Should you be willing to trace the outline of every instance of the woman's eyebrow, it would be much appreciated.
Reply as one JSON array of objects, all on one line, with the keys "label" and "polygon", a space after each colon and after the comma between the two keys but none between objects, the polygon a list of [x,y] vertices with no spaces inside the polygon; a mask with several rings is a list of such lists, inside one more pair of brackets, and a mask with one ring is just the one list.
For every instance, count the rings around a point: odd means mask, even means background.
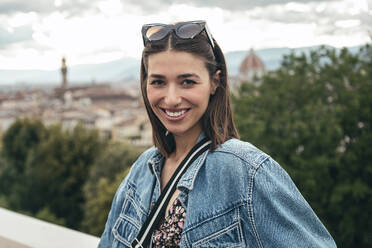
[{"label": "woman's eyebrow", "polygon": [[184,78],[193,77],[200,78],[197,74],[193,73],[184,73],[186,74],[182,74],[176,77],[178,78],[181,79],[179,78]]},{"label": "woman's eyebrow", "polygon": [[[187,73],[179,75],[178,74],[177,78],[180,79],[192,77],[200,78],[197,74],[193,73]],[[160,74],[150,74],[149,77],[161,79],[167,78],[164,75]]]},{"label": "woman's eyebrow", "polygon": [[164,75],[158,74],[151,74],[150,77],[157,78],[165,79],[164,78],[166,77]]}]

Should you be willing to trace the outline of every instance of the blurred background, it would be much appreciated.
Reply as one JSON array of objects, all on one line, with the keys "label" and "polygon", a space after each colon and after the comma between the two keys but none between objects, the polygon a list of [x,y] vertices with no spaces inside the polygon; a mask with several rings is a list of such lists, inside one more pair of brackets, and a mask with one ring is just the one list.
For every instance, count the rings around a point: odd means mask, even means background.
[{"label": "blurred background", "polygon": [[139,68],[143,44],[140,31],[143,23],[165,23],[205,19],[214,37],[225,52],[234,107],[234,117],[242,139],[250,142],[269,154],[284,167],[332,235],[339,247],[372,247],[372,223],[371,219],[372,199],[372,46],[372,0],[306,0],[300,1],[276,0],[248,1],[244,0],[210,1],[120,0],[0,0],[0,207],[97,236],[101,236],[115,190],[139,154],[152,145],[151,129],[140,94],[139,83]]}]

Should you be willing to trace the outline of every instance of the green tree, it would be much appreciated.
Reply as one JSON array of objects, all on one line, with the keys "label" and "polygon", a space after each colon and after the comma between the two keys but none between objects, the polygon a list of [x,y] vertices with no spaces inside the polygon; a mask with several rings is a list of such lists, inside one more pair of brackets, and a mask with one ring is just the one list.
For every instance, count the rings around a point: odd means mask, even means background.
[{"label": "green tree", "polygon": [[3,154],[5,162],[0,163],[1,192],[6,198],[4,202],[13,210],[31,214],[56,223],[65,223],[67,227],[78,229],[83,217],[83,208],[85,200],[82,188],[89,174],[90,167],[106,145],[106,141],[101,139],[96,130],[89,130],[78,125],[71,131],[65,130],[59,125],[45,127],[40,121],[24,119],[16,121],[5,134],[3,140]]},{"label": "green tree", "polygon": [[79,125],[75,127],[72,131],[64,130],[59,124],[48,128],[48,136],[30,156],[26,163],[26,173],[24,185],[25,192],[18,195],[22,198],[27,195],[34,195],[33,199],[25,201],[23,206],[35,213],[46,207],[56,218],[61,218],[65,220],[66,226],[77,229],[80,227],[80,223],[83,217],[83,208],[85,200],[82,188],[87,178],[91,166],[104,148],[106,143],[100,139],[97,131],[93,130],[89,130]]},{"label": "green tree", "polygon": [[[29,155],[40,143],[46,135],[47,132],[43,124],[38,120],[22,119],[18,119],[5,133],[2,139],[3,144],[1,153],[0,170],[0,195],[12,196],[13,193],[16,189],[18,183],[22,181],[25,168],[26,161]],[[16,203],[12,201],[11,205],[15,207]]]},{"label": "green tree", "polygon": [[285,56],[279,69],[264,76],[261,80],[262,84],[258,87],[248,84],[243,84],[238,95],[234,97],[234,109],[236,122],[242,138],[256,145],[271,155],[287,170],[299,188],[333,236],[338,244],[343,247],[370,247],[372,243],[370,236],[372,225],[369,219],[369,210],[372,206],[372,160],[370,147],[372,142],[371,122],[372,88],[372,48],[368,44],[357,54],[353,54],[343,48],[340,53],[332,49],[322,48],[311,52],[310,56],[292,54]]},{"label": "green tree", "polygon": [[128,145],[120,143],[110,143],[99,158],[96,161],[92,167],[86,183],[84,186],[84,193],[86,198],[84,219],[82,225],[83,230],[94,235],[100,236],[103,231],[115,192],[123,179],[127,174],[131,166],[137,158],[139,156],[140,150],[136,150]]}]

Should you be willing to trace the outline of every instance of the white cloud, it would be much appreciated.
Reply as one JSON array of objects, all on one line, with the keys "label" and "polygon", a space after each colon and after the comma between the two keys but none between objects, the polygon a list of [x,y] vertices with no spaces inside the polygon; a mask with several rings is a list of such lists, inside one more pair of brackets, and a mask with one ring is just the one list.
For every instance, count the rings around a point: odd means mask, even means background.
[{"label": "white cloud", "polygon": [[290,11],[300,12],[302,13],[311,11],[311,7],[307,4],[304,3],[290,2],[284,6],[285,10]]},{"label": "white cloud", "polygon": [[36,13],[34,12],[29,12],[27,13],[18,13],[8,19],[8,23],[9,27],[14,28],[26,25],[29,25],[35,22],[37,19],[38,18]]},{"label": "white cloud", "polygon": [[23,41],[25,42],[16,43],[11,45],[5,50],[0,53],[0,69],[41,69],[46,70],[60,67],[59,66],[60,60],[61,58],[59,56],[55,56],[53,51],[44,50],[41,51],[40,47],[35,47],[33,41]]},{"label": "white cloud", "polygon": [[120,1],[121,0],[107,0],[105,1],[101,1],[98,3],[98,7],[100,11],[104,14],[108,16],[114,16],[120,14],[122,11],[122,5]]},{"label": "white cloud", "polygon": [[[89,2],[89,8],[78,15],[72,15],[67,11],[72,5],[72,0],[54,0],[54,11],[40,13],[36,12],[27,12],[8,15],[0,15],[0,27],[9,32],[25,25],[32,26],[32,40],[21,41],[17,39],[12,39],[18,43],[11,44],[0,50],[0,69],[11,68],[33,68],[54,69],[59,67],[61,57],[66,55],[69,65],[87,63],[99,63],[121,58],[122,56],[140,57],[143,45],[140,31],[142,24],[155,22],[172,23],[177,21],[188,20],[206,19],[213,35],[225,52],[248,49],[252,47],[256,49],[274,47],[297,47],[324,44],[336,46],[349,46],[361,44],[369,40],[366,29],[372,27],[372,12],[370,8],[372,0],[360,0],[318,1],[307,3],[291,2],[252,7],[248,9],[235,10],[218,7],[195,7],[198,5],[180,4],[162,5],[159,11],[148,14],[143,14],[143,10],[137,4],[130,1],[110,0],[96,0]],[[88,5],[87,0],[78,4],[80,9]],[[75,12],[79,7],[74,7]]]},{"label": "white cloud", "polygon": [[335,22],[335,26],[341,28],[350,28],[358,26],[361,24],[361,21],[357,19],[351,19],[347,20],[340,20]]},{"label": "white cloud", "polygon": [[60,7],[62,4],[62,0],[55,0],[54,3],[55,7]]}]

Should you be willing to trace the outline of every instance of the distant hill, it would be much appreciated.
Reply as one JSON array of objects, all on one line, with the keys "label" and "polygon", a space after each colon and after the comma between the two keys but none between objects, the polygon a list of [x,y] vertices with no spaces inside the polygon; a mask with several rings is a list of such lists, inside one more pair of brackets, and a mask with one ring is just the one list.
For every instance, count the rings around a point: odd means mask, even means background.
[{"label": "distant hill", "polygon": [[[304,53],[309,56],[311,50],[316,50],[320,48],[320,46],[310,46],[312,47],[293,48],[295,49],[287,48],[278,48],[262,49],[254,51],[257,56],[261,58],[265,65],[265,69],[268,71],[274,70],[280,67],[281,62],[284,55],[289,54],[293,52],[297,55]],[[230,52],[225,54],[229,75],[238,75],[239,71],[240,65],[243,60],[249,53],[249,51],[236,51]],[[357,53],[362,46],[356,46],[347,48],[353,53]],[[329,48],[334,48],[329,46],[325,46]]]},{"label": "distant hill", "polygon": [[[137,73],[138,75],[140,61],[138,59],[130,58],[124,58],[122,59],[100,64],[87,64],[68,67],[68,79],[70,84],[94,82],[105,82],[120,81],[121,79],[132,78],[137,78]],[[61,75],[60,70],[0,70],[0,84],[42,84],[59,84],[61,81]]]},{"label": "distant hill", "polygon": [[[140,60],[133,58],[122,58],[122,59],[100,64],[89,64],[72,66],[68,68],[68,79],[71,84],[95,82],[110,82],[114,83],[139,79],[139,74]],[[19,84],[26,85],[43,84],[56,85],[61,82],[60,70],[42,71],[44,70],[0,70],[0,85],[10,85]],[[288,54],[292,51],[296,54],[304,53],[309,54],[311,50],[319,49],[319,46],[311,46],[313,47],[294,48],[296,49],[284,48],[276,48],[256,50],[254,51],[263,61],[266,67],[266,70],[276,70],[280,65],[283,55]],[[233,51],[225,54],[229,73],[229,75],[237,75],[238,73],[240,64],[249,51]],[[348,48],[353,52],[357,52],[359,50],[360,46]]]}]

